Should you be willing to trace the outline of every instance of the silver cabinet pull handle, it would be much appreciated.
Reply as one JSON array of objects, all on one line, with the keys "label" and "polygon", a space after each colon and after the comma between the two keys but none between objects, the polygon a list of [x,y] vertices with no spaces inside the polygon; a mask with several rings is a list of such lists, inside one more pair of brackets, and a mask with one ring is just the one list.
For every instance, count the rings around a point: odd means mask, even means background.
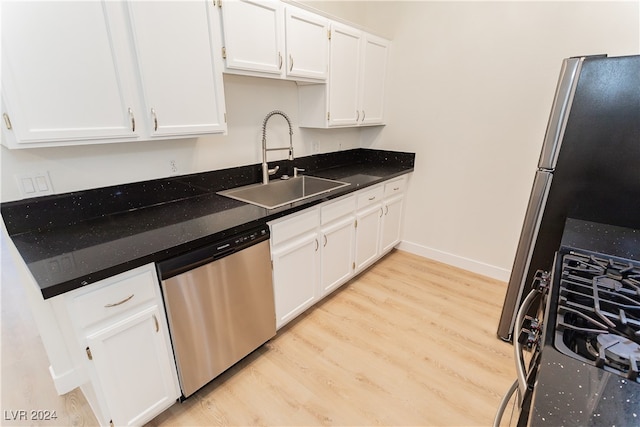
[{"label": "silver cabinet pull handle", "polygon": [[319,247],[319,243],[317,237],[315,240],[316,248],[315,246],[315,251],[318,251]]},{"label": "silver cabinet pull handle", "polygon": [[384,208],[380,207],[380,217],[379,215],[380,219],[383,215],[383,209]]},{"label": "silver cabinet pull handle", "polygon": [[364,123],[365,117],[365,112],[363,109],[362,114],[362,120]]},{"label": "silver cabinet pull handle", "polygon": [[395,187],[394,186],[393,191],[397,191],[401,188],[398,187]]},{"label": "silver cabinet pull handle", "polygon": [[290,67],[289,71],[291,72],[293,67],[294,62],[291,54],[289,55],[290,63]]},{"label": "silver cabinet pull handle", "polygon": [[125,303],[130,300],[134,297],[134,294],[131,294],[131,295],[127,297],[121,301],[114,303],[107,304],[103,307],[107,308],[114,307]]},{"label": "silver cabinet pull handle", "polygon": [[155,314],[154,313],[153,317],[155,324],[156,333],[157,332],[159,332],[159,323],[157,318]]},{"label": "silver cabinet pull handle", "polygon": [[279,69],[282,69],[282,65],[283,61],[281,52],[279,52]]},{"label": "silver cabinet pull handle", "polygon": [[5,122],[5,125],[8,130],[12,130],[12,125],[9,117],[7,113],[3,113],[3,117]]},{"label": "silver cabinet pull handle", "polygon": [[323,248],[324,246],[325,248],[328,242],[328,240],[326,234],[323,234],[324,240]]},{"label": "silver cabinet pull handle", "polygon": [[158,129],[158,121],[156,112],[154,108],[151,108],[151,113],[153,117],[154,125],[154,131],[157,131]]},{"label": "silver cabinet pull handle", "polygon": [[385,216],[387,215],[389,210],[388,205],[386,205],[385,208]]},{"label": "silver cabinet pull handle", "polygon": [[130,117],[131,125],[132,132],[135,132],[135,120],[133,112],[131,108],[128,108],[128,112]]},{"label": "silver cabinet pull handle", "polygon": [[356,122],[360,121],[359,120],[360,114],[359,110],[356,110],[357,115]]},{"label": "silver cabinet pull handle", "polygon": [[376,196],[373,196],[367,199],[370,201],[371,201],[375,200]]}]

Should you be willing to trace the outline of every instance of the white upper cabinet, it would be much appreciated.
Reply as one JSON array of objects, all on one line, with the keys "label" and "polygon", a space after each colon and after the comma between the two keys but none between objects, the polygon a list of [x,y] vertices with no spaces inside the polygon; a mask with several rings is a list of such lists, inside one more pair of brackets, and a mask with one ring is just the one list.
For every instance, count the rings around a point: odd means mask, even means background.
[{"label": "white upper cabinet", "polygon": [[361,31],[338,24],[332,24],[330,59],[331,69],[329,84],[327,88],[329,92],[329,110],[330,114],[328,118],[329,126],[354,125],[358,124],[359,118],[359,95],[361,51]]},{"label": "white upper cabinet", "polygon": [[284,52],[284,31],[282,11],[282,4],[278,1],[225,0],[221,6],[223,25],[224,39],[223,44],[227,70],[252,71],[271,74],[279,76],[283,70]]},{"label": "white upper cabinet", "polygon": [[295,7],[287,5],[285,18],[286,40],[286,76],[293,78],[298,77],[321,80],[326,80],[328,72],[329,33],[328,20],[322,17]]},{"label": "white upper cabinet", "polygon": [[222,60],[213,57],[220,49],[220,35],[213,30],[213,13],[216,19],[218,12],[212,2],[201,0],[184,1],[119,2],[109,1],[5,1],[2,6],[2,143],[11,148],[17,148],[132,141],[157,137],[169,137],[225,132],[222,76]]},{"label": "white upper cabinet", "polygon": [[65,2],[5,1],[2,5],[2,85],[3,143],[11,147],[44,146],[52,143],[67,144],[86,139],[103,140],[138,137],[139,129],[134,122],[137,118],[136,97],[126,56],[120,48],[124,22],[113,13],[115,4],[108,2]]},{"label": "white upper cabinet", "polygon": [[212,13],[217,13],[216,9],[210,2],[200,1],[131,1],[128,5],[133,41],[136,51],[137,64],[143,89],[144,107],[144,117],[151,136],[193,135],[223,132],[227,129],[224,118],[224,100],[222,76],[222,62],[219,58],[218,51],[221,42],[212,37],[220,37],[213,29]]},{"label": "white upper cabinet", "polygon": [[274,0],[225,0],[221,2],[223,37],[223,55],[225,59],[225,72],[261,77],[282,78],[305,81],[321,81],[326,79],[328,67],[328,20],[320,16]]},{"label": "white upper cabinet", "polygon": [[339,23],[332,23],[329,60],[329,76],[326,86],[308,85],[299,87],[300,119],[300,126],[319,128],[371,125],[384,125],[384,101],[387,61],[390,42],[381,38]]},{"label": "white upper cabinet", "polygon": [[359,98],[360,102],[360,112],[359,123],[363,125],[382,124],[384,121],[384,106],[385,84],[389,43],[388,41],[370,34],[364,34],[361,62]]}]

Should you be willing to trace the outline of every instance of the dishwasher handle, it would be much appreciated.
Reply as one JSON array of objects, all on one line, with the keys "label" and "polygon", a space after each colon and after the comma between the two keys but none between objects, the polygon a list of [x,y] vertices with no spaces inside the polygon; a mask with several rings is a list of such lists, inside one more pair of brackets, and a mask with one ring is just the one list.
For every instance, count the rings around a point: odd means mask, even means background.
[{"label": "dishwasher handle", "polygon": [[227,238],[187,252],[177,256],[158,263],[157,266],[158,273],[161,280],[165,280],[185,272],[225,257],[249,247],[270,239],[269,227],[265,225],[264,226],[231,236]]}]

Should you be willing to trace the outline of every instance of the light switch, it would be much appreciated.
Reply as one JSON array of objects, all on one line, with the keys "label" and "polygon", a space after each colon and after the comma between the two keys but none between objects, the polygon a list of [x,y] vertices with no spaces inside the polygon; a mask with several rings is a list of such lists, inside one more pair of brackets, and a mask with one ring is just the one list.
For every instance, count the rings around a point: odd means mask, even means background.
[{"label": "light switch", "polygon": [[36,181],[39,193],[40,192],[44,192],[49,190],[49,187],[47,183],[47,179],[43,176],[36,176]]},{"label": "light switch", "polygon": [[53,188],[48,171],[37,171],[15,176],[20,192],[23,197],[35,197],[53,194]]},{"label": "light switch", "polygon": [[22,189],[25,194],[31,194],[35,193],[36,190],[34,186],[33,179],[30,177],[23,177],[21,181],[22,183]]}]

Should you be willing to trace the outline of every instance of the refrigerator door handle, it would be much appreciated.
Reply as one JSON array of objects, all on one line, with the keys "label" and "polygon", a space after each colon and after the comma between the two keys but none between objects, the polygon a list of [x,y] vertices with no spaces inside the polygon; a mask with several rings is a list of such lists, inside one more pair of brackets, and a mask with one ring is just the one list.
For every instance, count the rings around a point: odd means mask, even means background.
[{"label": "refrigerator door handle", "polygon": [[569,58],[564,60],[561,70],[549,119],[539,160],[538,167],[542,169],[551,170],[555,168],[559,151],[571,108],[584,57],[580,58]]},{"label": "refrigerator door handle", "polygon": [[550,171],[537,171],[535,177],[526,213],[506,294],[498,329],[498,336],[504,340],[509,342],[514,326],[515,318],[520,302],[525,291],[527,273],[530,264],[541,223],[553,176]]}]

